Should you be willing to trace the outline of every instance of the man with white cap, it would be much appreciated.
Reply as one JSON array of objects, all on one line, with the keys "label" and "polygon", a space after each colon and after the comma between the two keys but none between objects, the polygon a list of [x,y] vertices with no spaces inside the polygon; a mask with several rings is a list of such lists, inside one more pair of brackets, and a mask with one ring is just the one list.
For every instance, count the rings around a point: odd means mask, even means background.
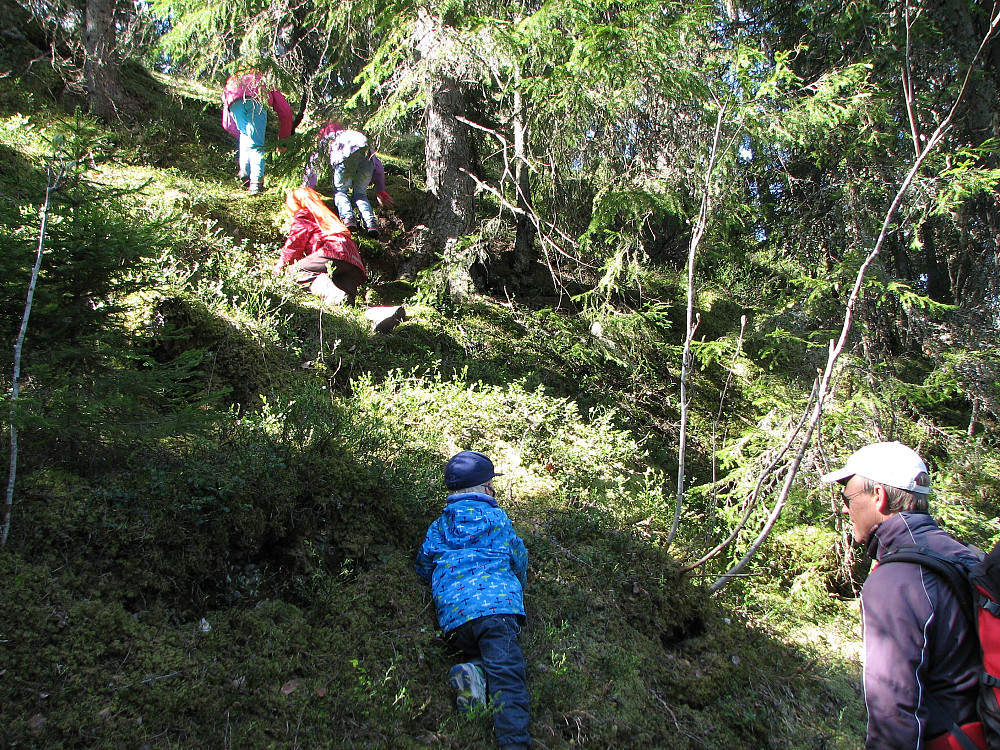
[{"label": "man with white cap", "polygon": [[915,451],[898,442],[883,442],[868,445],[852,454],[842,469],[823,475],[821,481],[841,483],[842,513],[849,515],[855,541],[866,546],[869,556],[877,561],[861,591],[861,604],[865,657],[863,684],[868,717],[866,750],[938,750],[961,747],[948,731],[954,721],[979,740],[982,736],[975,710],[981,664],[977,635],[955,591],[940,576],[919,563],[901,562],[879,566],[878,561],[904,547],[922,547],[937,555],[974,565],[979,557],[940,528],[927,512],[930,480],[926,464]]}]

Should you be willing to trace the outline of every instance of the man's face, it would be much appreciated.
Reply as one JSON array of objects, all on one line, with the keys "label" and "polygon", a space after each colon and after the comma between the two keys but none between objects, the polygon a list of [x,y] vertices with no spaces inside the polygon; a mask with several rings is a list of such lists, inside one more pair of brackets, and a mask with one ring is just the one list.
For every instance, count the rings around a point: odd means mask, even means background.
[{"label": "man's face", "polygon": [[865,479],[857,475],[853,475],[843,487],[841,495],[842,501],[841,512],[848,515],[851,521],[854,540],[861,544],[866,543],[874,526],[884,520],[884,516],[879,512],[876,503],[875,492],[864,492]]}]

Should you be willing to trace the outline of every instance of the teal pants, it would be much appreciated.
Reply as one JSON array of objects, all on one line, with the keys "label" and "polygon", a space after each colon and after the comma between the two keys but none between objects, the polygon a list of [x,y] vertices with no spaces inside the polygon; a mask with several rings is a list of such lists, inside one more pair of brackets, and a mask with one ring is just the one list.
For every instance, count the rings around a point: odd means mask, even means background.
[{"label": "teal pants", "polygon": [[267,118],[267,111],[265,106],[254,98],[245,98],[230,105],[230,112],[240,133],[238,154],[239,174],[249,177],[251,182],[258,183],[262,180],[266,167],[264,153],[264,146]]}]

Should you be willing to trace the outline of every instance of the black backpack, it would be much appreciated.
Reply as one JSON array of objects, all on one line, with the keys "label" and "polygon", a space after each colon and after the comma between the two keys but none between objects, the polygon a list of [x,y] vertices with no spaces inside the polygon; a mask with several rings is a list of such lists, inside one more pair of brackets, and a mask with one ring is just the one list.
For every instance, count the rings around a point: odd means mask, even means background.
[{"label": "black backpack", "polygon": [[[944,556],[926,547],[916,546],[905,546],[881,558],[879,565],[895,562],[907,562],[919,564],[939,575],[956,594],[969,619],[975,626],[979,639],[982,664],[977,712],[986,741],[986,750],[1000,750],[1000,642],[1000,542],[976,564],[970,565],[964,561]],[[948,730],[964,750],[982,750],[943,708],[928,694],[928,706],[931,712]]]}]

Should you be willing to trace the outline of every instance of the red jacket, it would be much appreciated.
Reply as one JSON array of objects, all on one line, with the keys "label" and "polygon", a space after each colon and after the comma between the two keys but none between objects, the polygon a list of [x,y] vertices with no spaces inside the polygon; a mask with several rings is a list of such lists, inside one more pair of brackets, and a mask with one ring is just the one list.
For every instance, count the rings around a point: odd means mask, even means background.
[{"label": "red jacket", "polygon": [[368,275],[356,245],[348,235],[324,235],[310,210],[305,208],[295,213],[285,244],[281,252],[280,261],[282,268],[307,256],[315,254],[330,259],[345,261],[355,266]]}]

